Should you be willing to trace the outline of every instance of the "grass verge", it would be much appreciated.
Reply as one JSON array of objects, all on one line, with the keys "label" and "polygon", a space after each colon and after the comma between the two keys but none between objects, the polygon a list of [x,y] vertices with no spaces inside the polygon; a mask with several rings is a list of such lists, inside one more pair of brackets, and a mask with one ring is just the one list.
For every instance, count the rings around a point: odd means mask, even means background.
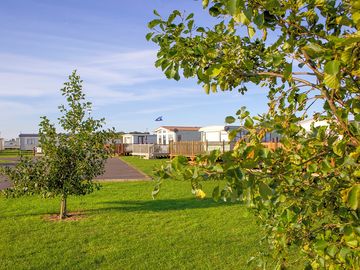
[{"label": "grass verge", "polygon": [[16,158],[22,156],[33,156],[33,151],[29,151],[13,150],[1,150],[0,153],[0,158]]},{"label": "grass verge", "polygon": [[153,174],[153,169],[157,166],[164,165],[170,160],[168,159],[143,159],[136,156],[122,156],[119,158],[147,175],[151,177]]},{"label": "grass verge", "polygon": [[[51,214],[58,213],[59,199],[43,199],[33,196],[14,199],[0,198],[0,269],[203,269],[246,269],[246,260],[258,251],[259,230],[251,215],[243,205],[216,203],[209,199],[198,201],[192,197],[188,183],[172,182],[164,186],[157,200],[152,200],[150,194],[152,187],[152,182],[128,182],[124,183],[104,183],[101,190],[87,196],[69,198],[69,211],[81,211],[84,216],[76,221],[63,221],[59,222],[49,221],[47,217]],[[210,193],[215,183],[210,183],[205,191]]]},{"label": "grass verge", "polygon": [[[212,199],[197,200],[191,195],[189,182],[167,181],[163,184],[162,189],[156,200],[151,200],[152,181],[137,182],[103,183],[102,189],[84,197],[69,197],[68,202],[69,211],[78,213],[78,218],[62,221],[54,221],[53,217],[59,211],[59,199],[43,199],[36,196],[7,199],[0,197],[0,269],[259,269],[254,266],[249,267],[246,263],[249,258],[255,255],[263,248],[259,244],[262,233],[253,216],[243,204],[215,203]],[[125,157],[125,161],[151,175],[152,167],[167,160],[145,160],[134,157]],[[203,189],[209,196],[217,183],[208,181]],[[302,269],[301,263],[293,263],[291,269]],[[291,261],[297,260],[296,252]]]}]

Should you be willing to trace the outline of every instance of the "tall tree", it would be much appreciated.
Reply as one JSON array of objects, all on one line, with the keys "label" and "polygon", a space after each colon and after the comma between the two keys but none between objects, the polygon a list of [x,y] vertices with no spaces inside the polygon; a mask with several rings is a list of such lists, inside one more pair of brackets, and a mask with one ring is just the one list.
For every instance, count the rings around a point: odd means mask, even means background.
[{"label": "tall tree", "polygon": [[[162,179],[171,178],[191,179],[194,189],[200,189],[200,182],[210,179],[224,179],[227,183],[224,188],[216,187],[213,193],[214,199],[246,200],[255,210],[266,229],[268,242],[275,252],[279,269],[286,266],[287,253],[290,246],[297,245],[308,258],[307,269],[360,269],[360,220],[360,168],[359,164],[360,148],[360,62],[360,3],[355,0],[342,1],[306,0],[301,1],[269,0],[202,0],[203,7],[218,21],[213,27],[196,26],[193,13],[186,15],[176,10],[165,19],[154,10],[156,18],[148,24],[153,31],[146,37],[159,45],[156,66],[162,69],[167,77],[179,80],[181,71],[185,78],[196,77],[207,93],[237,89],[241,94],[245,94],[249,83],[261,86],[268,94],[268,113],[250,118],[250,112],[242,108],[233,116],[226,117],[228,124],[238,121],[249,130],[247,142],[239,141],[233,151],[224,154],[216,153],[198,158],[196,166],[189,167],[184,159],[178,157],[167,167],[157,171],[158,179],[154,194],[158,192]],[[261,144],[264,135],[272,130],[282,135],[281,147],[272,152]],[[329,125],[313,127],[308,134],[298,123],[310,116],[316,121],[323,120]]]},{"label": "tall tree", "polygon": [[113,130],[102,130],[104,119],[96,120],[90,115],[91,109],[91,103],[85,101],[85,95],[82,89],[82,81],[75,71],[69,76],[69,81],[64,83],[64,87],[61,90],[62,95],[66,98],[67,104],[59,106],[62,116],[58,118],[62,133],[58,132],[55,127],[46,116],[42,117],[39,130],[40,144],[43,152],[43,156],[37,159],[23,159],[14,169],[8,168],[5,172],[13,182],[13,187],[5,191],[8,196],[16,196],[28,194],[41,194],[46,197],[60,196],[61,200],[60,213],[59,218],[62,219],[67,216],[67,199],[69,195],[84,195],[90,193],[95,189],[100,187],[98,183],[94,183],[93,179],[104,171],[104,164],[110,153],[105,146],[113,136]]}]

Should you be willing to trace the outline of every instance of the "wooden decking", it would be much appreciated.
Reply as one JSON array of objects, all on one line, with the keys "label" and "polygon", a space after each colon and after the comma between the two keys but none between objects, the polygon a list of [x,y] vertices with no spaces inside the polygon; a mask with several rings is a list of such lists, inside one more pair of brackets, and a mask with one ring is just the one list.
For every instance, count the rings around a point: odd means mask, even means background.
[{"label": "wooden decking", "polygon": [[[214,150],[218,150],[222,153],[232,150],[236,144],[233,142],[229,143],[224,141],[220,142],[212,142],[190,141],[181,141],[179,142],[172,142],[168,145],[152,144],[118,144],[114,145],[113,149],[115,154],[120,155],[128,155],[139,156],[144,158],[149,159],[160,157],[168,157],[172,158],[180,155],[188,157],[192,159],[201,154],[205,154],[209,153]],[[274,150],[279,147],[280,147],[280,143],[276,142],[264,142],[263,144],[270,149]]]},{"label": "wooden decking", "polygon": [[169,146],[167,145],[153,144],[115,144],[113,147],[114,154],[119,155],[130,155],[143,157],[147,159],[155,158],[160,157],[165,157],[169,156]]},{"label": "wooden decking", "polygon": [[169,152],[170,158],[181,155],[184,156],[192,158],[200,154],[204,154],[208,153],[213,150],[220,150],[222,153],[233,149],[234,144],[232,142],[231,144],[224,142],[226,141],[220,142],[212,142],[190,141],[182,141],[180,142],[170,142],[169,147]]},{"label": "wooden decking", "polygon": [[140,156],[149,159],[160,157],[164,157],[169,155],[169,149],[168,145],[152,144],[133,144],[132,146],[132,150],[131,155],[136,156]]},{"label": "wooden decking", "polygon": [[[233,142],[230,143],[225,141],[221,142],[211,142],[189,141],[183,141],[179,142],[170,142],[169,147],[169,152],[170,158],[177,156],[184,156],[188,157],[192,159],[196,157],[197,155],[201,154],[205,154],[209,153],[214,150],[218,150],[222,153],[229,151],[234,149],[235,143]],[[272,150],[274,150],[279,147],[280,147],[280,143],[276,142],[264,142],[263,145]]]}]

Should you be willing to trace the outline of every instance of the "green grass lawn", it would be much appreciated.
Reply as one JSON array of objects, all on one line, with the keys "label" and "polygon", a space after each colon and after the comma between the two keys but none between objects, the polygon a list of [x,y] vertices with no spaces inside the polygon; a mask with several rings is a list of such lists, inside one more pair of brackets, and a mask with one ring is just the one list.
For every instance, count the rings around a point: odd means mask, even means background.
[{"label": "green grass lawn", "polygon": [[3,163],[12,163],[15,161],[12,160],[0,159],[0,164]]},{"label": "green grass lawn", "polygon": [[33,151],[29,151],[11,150],[3,150],[1,151],[0,152],[0,158],[14,158],[22,156],[20,155],[27,156],[33,156]]},{"label": "green grass lawn", "polygon": [[[152,200],[150,194],[153,184],[149,182],[129,182],[125,183],[105,183],[101,190],[84,197],[70,197],[69,202],[69,211],[81,211],[86,217],[77,221],[48,221],[44,219],[49,213],[57,213],[59,201],[55,199],[42,199],[34,196],[15,199],[0,198],[0,269],[172,269],[246,269],[245,264],[248,258],[257,252],[257,244],[260,238],[259,230],[252,217],[242,205],[234,204],[215,203],[210,199],[199,201],[192,197],[188,183],[178,182],[167,182],[157,200]],[[211,184],[206,191],[210,194]]]},{"label": "green grass lawn", "polygon": [[169,161],[169,159],[151,159],[147,160],[136,156],[121,156],[120,158],[127,163],[143,172],[149,176],[152,176],[152,171],[154,167],[162,165]]},{"label": "green grass lawn", "polygon": [[[185,182],[169,181],[165,182],[157,199],[151,200],[152,181],[104,183],[102,189],[86,196],[68,198],[68,207],[70,212],[79,212],[84,215],[81,220],[51,221],[47,218],[52,214],[57,214],[59,209],[59,199],[43,199],[37,196],[6,199],[0,196],[0,269],[258,269],[246,265],[247,260],[261,249],[259,242],[263,235],[253,216],[244,205],[219,202],[215,202],[210,198],[212,190],[217,183],[209,182],[203,187],[208,196],[203,200],[196,200],[191,193],[189,183]],[[126,161],[142,164],[144,172],[151,172],[150,167],[165,160],[141,161],[126,157]],[[300,269],[298,262],[292,269]]]}]

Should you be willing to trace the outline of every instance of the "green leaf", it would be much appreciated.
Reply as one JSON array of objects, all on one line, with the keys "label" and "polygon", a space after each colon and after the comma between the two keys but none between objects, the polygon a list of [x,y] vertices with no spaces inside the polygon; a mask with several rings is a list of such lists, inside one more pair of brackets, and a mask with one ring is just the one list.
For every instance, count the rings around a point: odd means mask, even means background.
[{"label": "green leaf", "polygon": [[255,34],[255,30],[252,26],[248,26],[247,29],[248,29],[248,33],[250,40]]},{"label": "green leaf", "polygon": [[162,20],[159,19],[155,19],[151,21],[148,23],[148,28],[152,29],[153,28],[163,22],[162,21]]},{"label": "green leaf", "polygon": [[231,124],[235,122],[237,120],[232,116],[227,116],[225,119],[225,121],[226,123]]},{"label": "green leaf", "polygon": [[240,118],[242,119],[244,119],[251,114],[250,113],[249,111],[241,111]]},{"label": "green leaf", "polygon": [[347,255],[351,253],[351,250],[347,247],[342,247],[339,253],[339,255],[338,255],[343,262],[346,260],[347,256]]},{"label": "green leaf", "polygon": [[252,20],[252,9],[248,8],[247,8],[243,10],[244,14],[249,22],[253,21]]},{"label": "green leaf", "polygon": [[250,22],[244,12],[241,12],[237,14],[233,17],[235,21],[239,23],[239,22],[243,24],[244,25],[249,25],[250,23]]},{"label": "green leaf", "polygon": [[216,6],[212,6],[209,10],[209,14],[214,17],[216,17],[220,15],[221,13],[220,9]]},{"label": "green leaf", "polygon": [[282,63],[283,59],[283,56],[278,54],[272,56],[273,60],[273,62],[274,66],[278,66]]},{"label": "green leaf", "polygon": [[332,147],[335,154],[341,157],[344,156],[345,150],[346,142],[342,140],[339,140],[334,143],[333,142],[333,147]]},{"label": "green leaf", "polygon": [[316,137],[318,141],[323,141],[325,139],[326,135],[327,126],[321,126],[317,128],[317,137]]},{"label": "green leaf", "polygon": [[298,104],[302,105],[301,104],[309,97],[304,93],[303,93],[299,95],[298,94],[297,100]]},{"label": "green leaf", "polygon": [[356,12],[355,11],[352,15],[352,18],[354,22],[358,25],[360,24],[360,11]]},{"label": "green leaf", "polygon": [[288,79],[292,77],[292,63],[285,63],[284,74],[283,74],[285,79]]},{"label": "green leaf", "polygon": [[213,78],[218,76],[221,73],[222,69],[221,65],[214,65],[210,67],[206,72],[206,74]]},{"label": "green leaf", "polygon": [[213,168],[216,172],[220,173],[224,172],[224,168],[219,164],[216,164]]},{"label": "green leaf", "polygon": [[233,15],[235,14],[237,10],[236,8],[237,0],[230,0],[226,1],[226,7],[229,13],[229,14]]},{"label": "green leaf", "polygon": [[260,182],[259,185],[259,192],[262,198],[266,200],[270,198],[272,195],[272,191],[270,187],[265,183],[264,182]]},{"label": "green leaf", "polygon": [[326,173],[332,170],[332,167],[328,160],[323,160],[321,163],[321,168],[322,172]]},{"label": "green leaf", "polygon": [[326,248],[326,252],[330,257],[334,258],[335,256],[338,251],[338,248],[334,245],[332,245]]},{"label": "green leaf", "polygon": [[174,10],[169,16],[167,22],[169,24],[171,24],[178,15],[180,18],[181,14],[180,11],[176,10]]},{"label": "green leaf", "polygon": [[350,60],[351,62],[352,54],[353,56],[352,52],[352,48],[351,47],[349,48],[344,50],[341,55],[341,59],[344,63],[348,63]]},{"label": "green leaf", "polygon": [[307,167],[307,171],[310,173],[313,173],[317,171],[318,169],[318,168],[317,164],[309,164],[308,169]]},{"label": "green leaf", "polygon": [[191,30],[193,26],[194,22],[194,20],[190,20],[187,25],[189,30]]},{"label": "green leaf", "polygon": [[148,33],[146,36],[146,40],[149,41],[154,34],[155,33]]},{"label": "green leaf", "polygon": [[324,251],[325,249],[328,245],[328,243],[324,240],[321,240],[317,241],[314,245],[315,250],[320,251]]},{"label": "green leaf", "polygon": [[178,70],[177,68],[175,74],[173,78],[177,81],[181,80],[180,79],[180,75]]},{"label": "green leaf", "polygon": [[360,178],[360,169],[356,170],[355,170],[353,174],[353,176]]},{"label": "green leaf", "polygon": [[170,79],[174,78],[176,74],[176,70],[173,65],[171,65],[166,69],[165,74],[168,79]]},{"label": "green leaf", "polygon": [[186,20],[189,20],[193,18],[194,17],[194,13],[190,13],[186,18]]},{"label": "green leaf", "polygon": [[352,240],[348,239],[350,240],[346,240],[346,244],[350,247],[353,248],[357,248],[358,246],[358,241],[355,239],[350,239]]},{"label": "green leaf", "polygon": [[258,150],[258,156],[259,156],[266,159],[268,156],[270,152],[270,149],[268,148],[262,148]]},{"label": "green leaf", "polygon": [[266,41],[267,37],[267,32],[266,28],[261,31],[263,31],[262,40],[265,41]]},{"label": "green leaf", "polygon": [[246,117],[245,120],[244,126],[247,128],[252,128],[254,123],[251,117]]},{"label": "green leaf", "polygon": [[352,210],[356,210],[360,208],[360,184],[355,184],[350,190],[348,194],[347,203],[347,204]]},{"label": "green leaf", "polygon": [[207,8],[209,4],[209,0],[202,0],[202,4],[203,8]]},{"label": "green leaf", "polygon": [[326,74],[333,75],[337,75],[339,73],[340,69],[340,63],[341,65],[340,61],[334,60],[332,61],[330,61],[326,63],[324,67],[324,71]]},{"label": "green leaf", "polygon": [[254,17],[254,23],[255,23],[257,27],[261,29],[262,25],[263,27],[264,21],[264,14],[262,13]]},{"label": "green leaf", "polygon": [[211,86],[211,91],[214,93],[218,92],[217,91],[217,87],[216,83],[212,83]]},{"label": "green leaf", "polygon": [[315,43],[310,43],[302,48],[310,57],[314,57],[314,58],[319,56],[319,55],[323,53],[324,49],[319,45]]},{"label": "green leaf", "polygon": [[210,84],[204,84],[203,87],[205,91],[206,94],[209,94],[210,92]]},{"label": "green leaf", "polygon": [[325,85],[332,89],[336,89],[340,87],[340,81],[337,75],[333,75],[325,74],[324,77],[324,81]]}]

